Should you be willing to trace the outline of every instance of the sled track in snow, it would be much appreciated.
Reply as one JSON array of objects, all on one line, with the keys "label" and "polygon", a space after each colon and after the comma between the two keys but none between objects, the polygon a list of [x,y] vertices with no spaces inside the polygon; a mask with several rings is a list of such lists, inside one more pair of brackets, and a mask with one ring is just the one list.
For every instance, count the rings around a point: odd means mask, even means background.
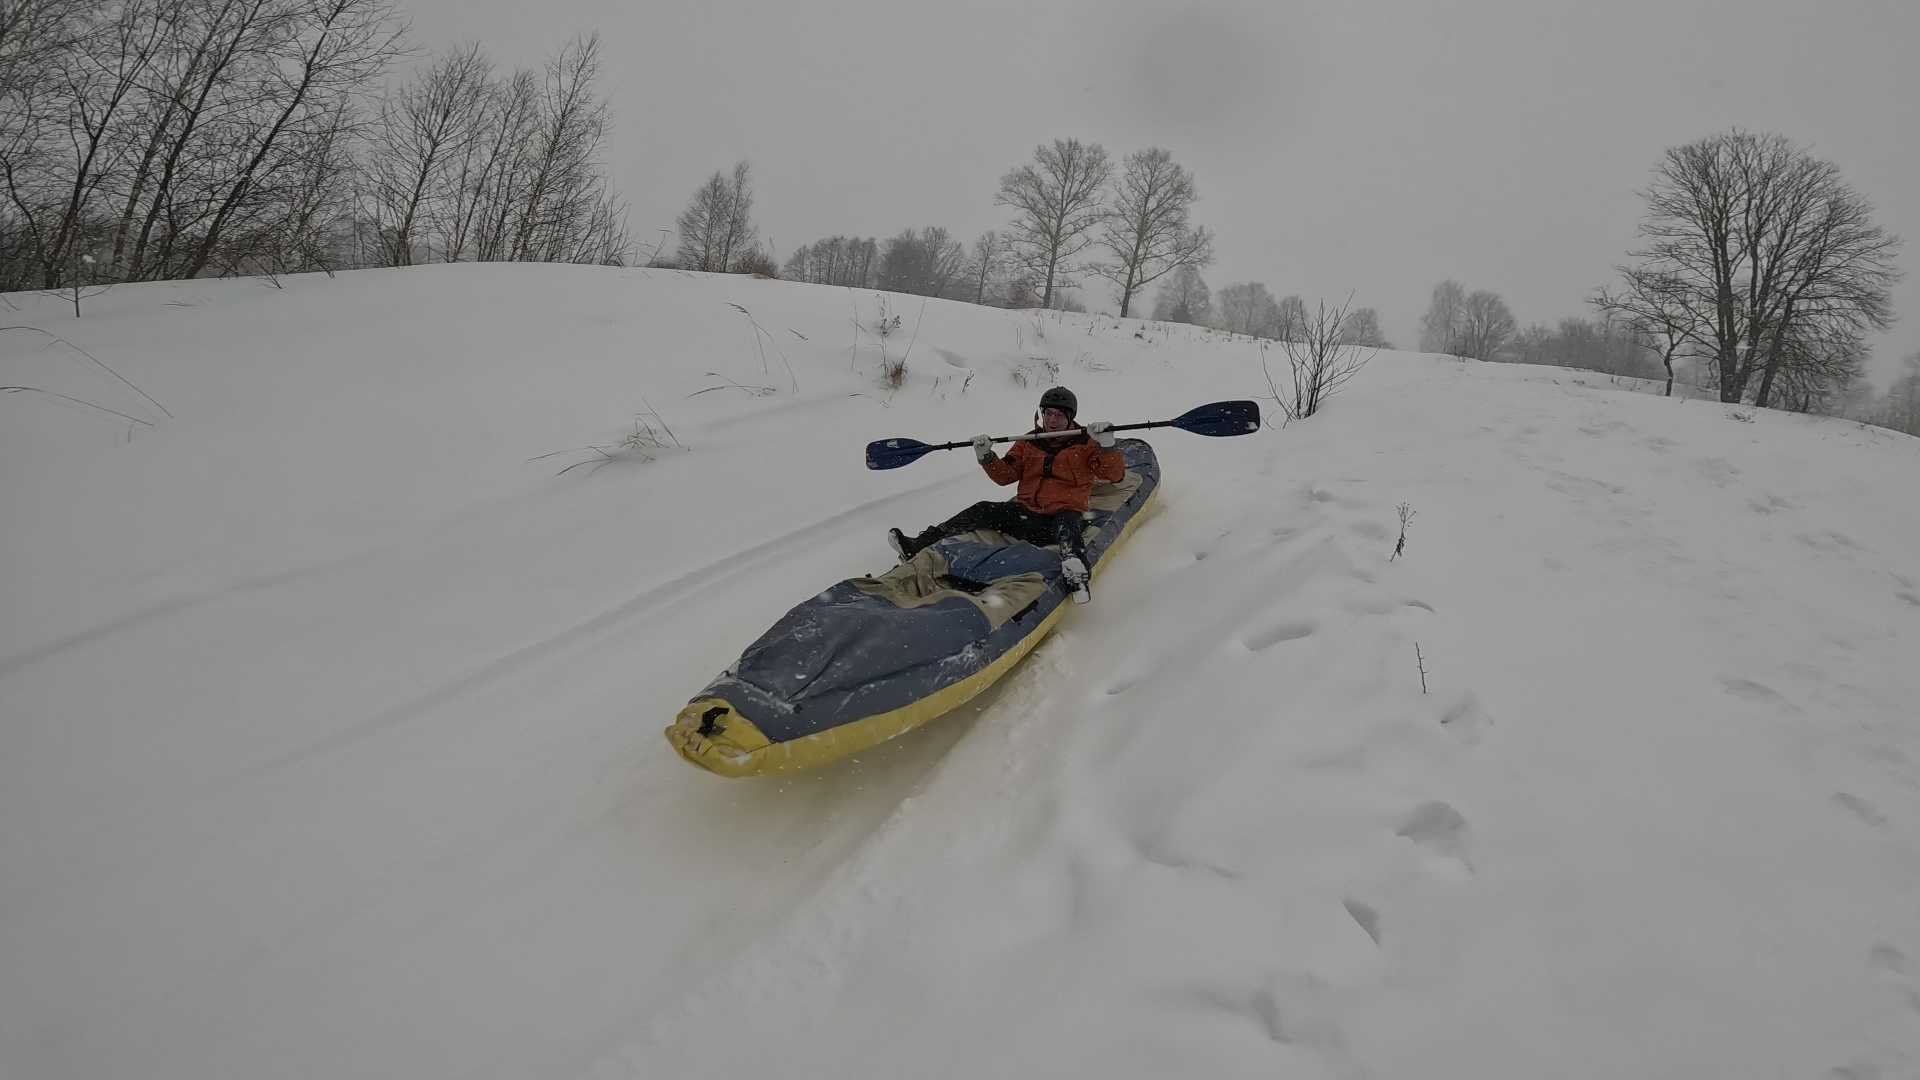
[{"label": "sled track in snow", "polygon": [[866,502],[684,572],[583,621],[485,663],[471,673],[375,715],[360,720],[312,744],[253,767],[226,784],[216,786],[210,793],[247,784],[344,748],[403,723],[415,715],[506,678],[568,648],[612,634],[639,617],[662,606],[695,596],[739,573],[762,567],[795,544],[839,533],[849,520],[862,518],[888,506],[974,478],[962,474]]}]

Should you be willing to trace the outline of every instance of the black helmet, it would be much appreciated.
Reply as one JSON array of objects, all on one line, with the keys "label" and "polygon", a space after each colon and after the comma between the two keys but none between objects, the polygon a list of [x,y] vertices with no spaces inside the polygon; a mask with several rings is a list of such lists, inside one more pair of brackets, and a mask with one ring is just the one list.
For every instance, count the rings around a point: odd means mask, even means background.
[{"label": "black helmet", "polygon": [[1077,415],[1077,399],[1071,391],[1061,386],[1055,386],[1046,390],[1041,397],[1039,405],[1040,409],[1057,409],[1064,413],[1071,422]]}]

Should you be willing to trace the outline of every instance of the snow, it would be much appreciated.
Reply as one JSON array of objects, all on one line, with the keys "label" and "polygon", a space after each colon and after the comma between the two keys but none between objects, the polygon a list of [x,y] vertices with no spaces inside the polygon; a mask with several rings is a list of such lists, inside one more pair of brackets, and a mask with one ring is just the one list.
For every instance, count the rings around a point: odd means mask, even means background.
[{"label": "snow", "polygon": [[[1234,440],[1159,433],[1164,496],[1083,607],[993,692],[922,730],[816,773],[726,782],[680,762],[659,730],[782,611],[836,580],[887,565],[886,526],[920,527],[996,490],[962,452],[875,474],[859,467],[866,440],[1021,431],[1049,360],[1091,417],[1133,422],[1267,390],[1253,345],[1191,328],[886,297],[910,371],[897,393],[878,386],[880,297],[838,289],[657,271],[488,265],[116,287],[76,318],[54,298],[15,296],[13,319],[86,350],[173,413],[159,415],[40,334],[0,331],[3,378],[152,420],[136,425],[58,408],[43,394],[0,396],[0,1076],[47,1077],[1201,1076],[1386,1077],[1920,1076],[1920,440],[1843,422],[1676,399],[1606,376],[1384,352],[1315,418]],[[629,435],[644,412],[685,446],[559,473]],[[1415,511],[1398,560],[1399,504]]]}]

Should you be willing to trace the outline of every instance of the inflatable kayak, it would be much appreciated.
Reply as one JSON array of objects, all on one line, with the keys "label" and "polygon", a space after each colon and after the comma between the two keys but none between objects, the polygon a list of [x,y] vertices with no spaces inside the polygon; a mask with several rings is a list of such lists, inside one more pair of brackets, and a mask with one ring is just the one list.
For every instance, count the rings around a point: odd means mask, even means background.
[{"label": "inflatable kayak", "polygon": [[[738,777],[810,768],[871,747],[953,710],[994,684],[1040,642],[1070,606],[1056,548],[1043,548],[980,530],[944,539],[880,576],[845,580],[790,610],[684,708],[665,735],[687,761],[723,776]],[[1128,468],[1123,481],[1097,484],[1091,494],[1086,546],[1094,578],[1139,522],[1158,490],[1161,473],[1151,445],[1139,439],[1118,440]]]}]

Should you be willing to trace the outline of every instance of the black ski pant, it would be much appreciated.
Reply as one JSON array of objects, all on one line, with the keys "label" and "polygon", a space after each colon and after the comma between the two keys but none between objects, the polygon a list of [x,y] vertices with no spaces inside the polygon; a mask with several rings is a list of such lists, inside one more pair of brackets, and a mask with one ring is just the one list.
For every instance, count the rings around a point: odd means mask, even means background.
[{"label": "black ski pant", "polygon": [[912,542],[916,551],[951,536],[982,529],[994,530],[1020,540],[1040,546],[1059,543],[1063,557],[1070,555],[1079,557],[1084,565],[1087,561],[1083,533],[1087,520],[1081,512],[1069,510],[1051,514],[1039,513],[1016,501],[984,501],[972,505],[945,521],[921,532]]}]

